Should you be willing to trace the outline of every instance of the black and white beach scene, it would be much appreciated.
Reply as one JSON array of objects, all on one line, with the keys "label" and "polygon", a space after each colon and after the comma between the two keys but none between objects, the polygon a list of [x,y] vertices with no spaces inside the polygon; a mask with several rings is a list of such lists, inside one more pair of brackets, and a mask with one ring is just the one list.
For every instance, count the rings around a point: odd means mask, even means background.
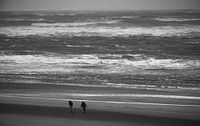
[{"label": "black and white beach scene", "polygon": [[88,0],[0,0],[0,126],[196,126],[200,125],[200,0]]}]

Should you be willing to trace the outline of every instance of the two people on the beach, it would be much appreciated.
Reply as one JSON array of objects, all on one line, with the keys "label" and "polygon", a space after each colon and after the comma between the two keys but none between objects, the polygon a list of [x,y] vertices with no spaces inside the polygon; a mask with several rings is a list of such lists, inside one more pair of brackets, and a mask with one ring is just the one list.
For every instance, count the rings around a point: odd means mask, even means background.
[{"label": "two people on the beach", "polygon": [[[86,112],[86,110],[87,106],[85,102],[83,102],[82,101],[81,106],[83,110],[84,115]],[[71,101],[69,101],[70,112],[73,113],[73,102]]]}]

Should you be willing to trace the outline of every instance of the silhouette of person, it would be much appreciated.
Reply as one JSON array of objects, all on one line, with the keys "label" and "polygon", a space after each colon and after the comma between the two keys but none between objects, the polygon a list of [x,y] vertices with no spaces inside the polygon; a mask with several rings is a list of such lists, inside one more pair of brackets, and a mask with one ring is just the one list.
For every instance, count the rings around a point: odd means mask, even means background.
[{"label": "silhouette of person", "polygon": [[73,113],[73,102],[71,101],[69,101],[70,112]]},{"label": "silhouette of person", "polygon": [[82,101],[81,106],[83,108],[83,112],[85,115],[86,111],[87,106],[85,102],[83,102]]}]

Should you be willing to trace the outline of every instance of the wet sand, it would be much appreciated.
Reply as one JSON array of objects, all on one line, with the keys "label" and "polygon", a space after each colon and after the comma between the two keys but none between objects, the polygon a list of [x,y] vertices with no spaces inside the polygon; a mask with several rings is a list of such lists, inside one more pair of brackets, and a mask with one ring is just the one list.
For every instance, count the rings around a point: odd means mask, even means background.
[{"label": "wet sand", "polygon": [[111,111],[99,110],[88,110],[86,114],[83,114],[81,109],[75,109],[73,114],[69,112],[69,108],[59,107],[41,106],[27,105],[5,104],[0,104],[0,121],[2,126],[12,126],[16,125],[25,126],[53,126],[57,125],[58,126],[65,126],[69,125],[72,126],[77,126],[84,125],[82,126],[102,125],[121,126],[119,125],[128,126],[134,125],[149,126],[180,126],[192,126],[190,125],[197,126],[200,122],[196,120],[179,119],[162,117],[142,115],[126,113],[115,112]]}]

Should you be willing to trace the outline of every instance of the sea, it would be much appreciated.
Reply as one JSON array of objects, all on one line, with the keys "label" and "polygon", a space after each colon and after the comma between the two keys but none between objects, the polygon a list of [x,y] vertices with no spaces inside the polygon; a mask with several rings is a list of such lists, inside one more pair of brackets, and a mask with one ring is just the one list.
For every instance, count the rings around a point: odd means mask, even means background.
[{"label": "sea", "polygon": [[200,89],[200,11],[194,10],[142,11],[82,11],[78,10],[44,11],[0,11],[0,82],[31,84],[64,85],[68,86],[72,85],[81,87],[110,88],[114,90],[120,88],[124,90],[139,89],[162,91],[189,92],[199,95]]}]

